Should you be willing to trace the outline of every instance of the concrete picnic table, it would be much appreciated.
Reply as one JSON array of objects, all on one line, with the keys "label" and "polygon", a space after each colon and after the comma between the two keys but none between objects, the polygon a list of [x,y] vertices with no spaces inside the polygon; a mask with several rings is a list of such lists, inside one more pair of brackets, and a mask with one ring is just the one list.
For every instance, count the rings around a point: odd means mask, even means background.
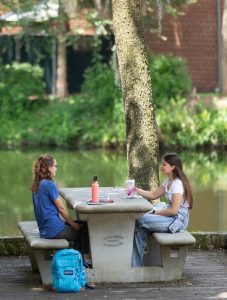
[{"label": "concrete picnic table", "polygon": [[61,197],[66,200],[68,206],[74,209],[78,219],[87,221],[89,233],[92,261],[92,269],[86,269],[88,281],[103,282],[142,282],[161,281],[176,280],[181,278],[185,261],[189,246],[193,245],[196,240],[188,231],[173,233],[160,233],[156,232],[148,236],[147,244],[147,248],[144,255],[144,267],[131,267],[135,220],[143,216],[145,212],[152,210],[153,206],[150,202],[140,196],[132,198],[127,198],[124,188],[101,187],[101,197],[105,193],[104,199],[109,199],[113,201],[112,203],[102,202],[95,204],[91,204],[91,188],[63,188],[58,191]]},{"label": "concrete picnic table", "polygon": [[100,204],[94,205],[90,202],[91,198],[91,188],[61,188],[59,191],[60,196],[67,202],[67,206],[75,210],[78,219],[87,221],[88,225],[93,269],[87,269],[87,276],[89,281],[102,282],[133,282],[144,281],[144,270],[138,272],[137,268],[132,268],[131,266],[135,220],[143,216],[144,213],[152,209],[152,204],[142,197],[126,198],[126,194],[124,188],[102,187],[100,190],[100,195],[106,194],[114,202],[110,203],[100,202]]}]

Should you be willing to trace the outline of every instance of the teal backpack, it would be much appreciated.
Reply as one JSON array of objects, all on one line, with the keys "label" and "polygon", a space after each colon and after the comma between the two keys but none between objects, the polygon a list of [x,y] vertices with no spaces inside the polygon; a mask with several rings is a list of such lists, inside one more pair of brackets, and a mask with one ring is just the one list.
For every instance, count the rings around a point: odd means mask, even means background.
[{"label": "teal backpack", "polygon": [[60,292],[79,292],[81,288],[84,288],[86,284],[86,274],[85,270],[83,266],[83,261],[80,252],[76,250],[70,249],[64,249],[56,252],[53,259],[52,264],[51,270],[52,276],[52,286],[55,291]]}]

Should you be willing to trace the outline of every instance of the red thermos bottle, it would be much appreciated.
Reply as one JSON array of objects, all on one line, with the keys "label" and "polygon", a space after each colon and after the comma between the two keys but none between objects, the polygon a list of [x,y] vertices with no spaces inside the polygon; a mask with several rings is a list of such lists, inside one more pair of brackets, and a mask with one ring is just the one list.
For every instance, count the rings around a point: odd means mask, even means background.
[{"label": "red thermos bottle", "polygon": [[97,176],[94,176],[92,184],[92,202],[94,203],[98,203],[99,201],[99,184],[97,180]]}]

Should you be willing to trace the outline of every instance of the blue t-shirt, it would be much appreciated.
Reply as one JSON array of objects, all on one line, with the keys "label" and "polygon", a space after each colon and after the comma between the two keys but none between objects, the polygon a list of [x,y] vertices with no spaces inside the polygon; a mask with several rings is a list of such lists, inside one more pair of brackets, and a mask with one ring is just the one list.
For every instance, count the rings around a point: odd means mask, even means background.
[{"label": "blue t-shirt", "polygon": [[33,192],[32,195],[34,210],[39,229],[41,238],[53,238],[64,229],[65,225],[59,215],[57,208],[54,203],[58,197],[58,191],[56,185],[53,181],[44,179],[40,183],[39,187],[38,192]]}]

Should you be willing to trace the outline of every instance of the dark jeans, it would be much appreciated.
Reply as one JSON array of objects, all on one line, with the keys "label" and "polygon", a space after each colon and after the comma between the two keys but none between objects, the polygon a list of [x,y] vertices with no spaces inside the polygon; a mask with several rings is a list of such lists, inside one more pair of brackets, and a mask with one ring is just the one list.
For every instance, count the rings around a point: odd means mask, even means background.
[{"label": "dark jeans", "polygon": [[78,223],[84,225],[79,229],[81,230],[74,230],[71,226],[66,223],[64,230],[62,231],[53,238],[57,239],[65,239],[73,242],[73,249],[80,251],[82,254],[86,254],[90,253],[89,237],[87,223],[82,221],[75,221],[75,223]]}]

